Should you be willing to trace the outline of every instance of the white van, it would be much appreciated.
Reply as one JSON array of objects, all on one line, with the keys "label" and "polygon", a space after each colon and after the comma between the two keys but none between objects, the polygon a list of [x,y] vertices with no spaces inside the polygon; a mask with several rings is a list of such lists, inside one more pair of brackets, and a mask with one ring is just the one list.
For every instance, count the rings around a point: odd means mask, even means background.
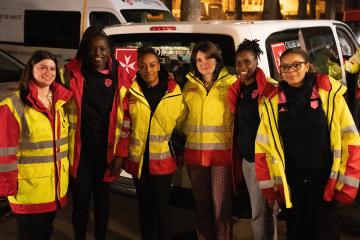
[{"label": "white van", "polygon": [[[343,64],[344,59],[348,58],[355,52],[359,45],[351,29],[342,22],[326,20],[294,20],[290,21],[258,21],[254,22],[246,21],[212,21],[191,23],[191,22],[138,24],[131,24],[123,26],[116,26],[104,28],[114,48],[114,53],[130,78],[134,77],[136,70],[136,49],[143,45],[151,45],[159,52],[162,62],[173,74],[180,85],[184,84],[185,76],[189,70],[189,63],[191,51],[197,41],[212,41],[219,47],[225,64],[229,69],[234,71],[234,56],[236,48],[244,39],[259,39],[260,46],[264,53],[260,58],[259,65],[267,75],[280,80],[278,69],[279,65],[279,56],[285,49],[302,46],[308,51],[312,63],[322,72],[328,73],[329,60],[341,67],[341,76],[337,76],[344,84],[348,85],[348,92],[347,99],[351,109],[354,102],[355,80],[354,76],[346,75]],[[180,170],[174,180],[176,186],[190,186],[187,174],[184,170]]]},{"label": "white van", "polygon": [[103,26],[118,24],[124,24],[130,22],[142,22],[177,21],[169,10],[160,0],[64,0],[58,1],[36,0],[0,0],[0,47],[25,63],[33,51],[39,48],[44,48],[56,55],[60,64],[64,64],[66,60],[73,57],[77,48],[82,34],[88,26],[96,24]]}]

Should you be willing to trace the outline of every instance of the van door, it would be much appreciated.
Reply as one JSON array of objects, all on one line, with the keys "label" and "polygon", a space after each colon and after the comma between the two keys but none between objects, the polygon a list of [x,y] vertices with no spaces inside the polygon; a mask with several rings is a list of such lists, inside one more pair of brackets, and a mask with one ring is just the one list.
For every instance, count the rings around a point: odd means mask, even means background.
[{"label": "van door", "polygon": [[[342,60],[341,62],[343,66],[344,61],[349,59],[353,55],[354,55],[359,46],[358,41],[357,43],[356,38],[349,28],[345,25],[336,24],[336,33],[338,38],[341,51]],[[360,105],[355,98],[356,90],[359,83],[358,82],[359,73],[352,74],[345,71],[346,80],[347,84],[347,102],[351,112],[352,112],[356,122],[359,126],[360,110]]]},{"label": "van door", "polygon": [[[308,52],[310,61],[318,70],[319,72],[332,75],[335,79],[341,80],[342,78],[341,60],[339,56],[339,51],[331,27],[327,27],[322,27],[297,28],[271,34],[266,40],[266,46],[268,54],[269,68],[272,76],[279,80],[281,79],[279,72],[279,58],[282,52],[289,48],[300,47],[304,48]],[[333,68],[333,66],[338,66],[338,68]],[[337,69],[339,71],[333,71],[333,69]]]}]

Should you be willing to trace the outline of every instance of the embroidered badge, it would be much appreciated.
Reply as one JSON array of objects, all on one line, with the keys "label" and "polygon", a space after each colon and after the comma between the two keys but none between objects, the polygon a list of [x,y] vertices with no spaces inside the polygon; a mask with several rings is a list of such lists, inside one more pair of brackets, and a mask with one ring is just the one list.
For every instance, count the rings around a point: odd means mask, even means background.
[{"label": "embroidered badge", "polygon": [[105,78],[104,83],[106,87],[110,87],[112,84],[112,80],[110,79],[106,79]]},{"label": "embroidered badge", "polygon": [[258,90],[253,90],[252,93],[252,99],[255,99],[258,95],[259,91],[258,93]]},{"label": "embroidered badge", "polygon": [[317,109],[319,105],[318,101],[316,99],[315,101],[311,101],[310,104],[313,109]]},{"label": "embroidered badge", "polygon": [[280,107],[282,108],[278,111],[281,112],[287,112],[288,110],[284,107]]}]

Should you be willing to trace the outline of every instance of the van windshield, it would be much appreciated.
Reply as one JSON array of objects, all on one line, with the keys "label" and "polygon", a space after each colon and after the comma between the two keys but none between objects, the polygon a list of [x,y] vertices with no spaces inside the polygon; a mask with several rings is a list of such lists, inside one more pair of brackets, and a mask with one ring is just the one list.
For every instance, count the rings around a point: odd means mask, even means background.
[{"label": "van windshield", "polygon": [[136,9],[134,10],[122,10],[120,11],[123,16],[127,22],[141,23],[142,22],[167,22],[176,21],[175,17],[169,11],[159,10],[140,9]]}]

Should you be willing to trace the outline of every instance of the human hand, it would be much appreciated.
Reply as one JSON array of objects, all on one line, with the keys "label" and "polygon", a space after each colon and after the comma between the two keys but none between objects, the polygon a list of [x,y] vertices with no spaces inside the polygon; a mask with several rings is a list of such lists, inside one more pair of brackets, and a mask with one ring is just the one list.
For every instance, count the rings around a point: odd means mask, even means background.
[{"label": "human hand", "polygon": [[110,175],[114,176],[115,175],[120,174],[124,161],[124,158],[122,157],[115,157],[111,163],[109,167],[109,169]]},{"label": "human hand", "polygon": [[282,211],[279,200],[275,200],[271,203],[269,203],[270,206],[272,210],[273,214],[273,215],[278,216],[281,212]]}]

